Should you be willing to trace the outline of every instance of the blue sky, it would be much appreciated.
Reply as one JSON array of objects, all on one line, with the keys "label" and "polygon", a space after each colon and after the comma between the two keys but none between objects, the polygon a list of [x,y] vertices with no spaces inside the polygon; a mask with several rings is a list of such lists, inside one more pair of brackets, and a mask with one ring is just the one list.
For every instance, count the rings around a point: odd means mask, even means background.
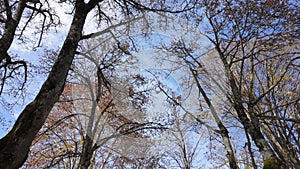
[{"label": "blue sky", "polygon": [[[157,46],[160,42],[169,44],[173,40],[183,40],[187,43],[191,42],[202,46],[197,50],[208,50],[210,45],[206,39],[201,36],[201,35],[193,25],[180,20],[177,18],[168,18],[168,27],[161,27],[158,23],[159,16],[152,13],[149,17],[152,29],[152,34],[150,39],[143,39],[140,35],[144,32],[134,31],[131,35],[129,35],[141,40],[139,44],[141,47],[141,51],[134,53],[137,57],[139,61],[139,65],[137,70],[132,70],[136,73],[141,73],[150,76],[150,73],[159,74],[158,78],[164,85],[168,86],[167,92],[171,92],[168,94],[182,95],[183,91],[180,87],[182,77],[185,76],[185,72],[181,70],[175,70],[175,66],[170,63],[171,59],[163,60],[170,56],[156,49]],[[7,109],[0,107],[2,114],[7,120],[14,121],[27,103],[33,100],[39,89],[43,83],[46,75],[40,75],[33,71],[30,75],[30,79],[26,86],[25,100],[24,100],[10,109]],[[62,17],[61,19],[63,24],[62,27],[58,28],[59,31],[53,30],[44,35],[44,39],[42,42],[42,46],[55,49],[61,46],[67,32],[70,21],[70,16],[64,14],[63,11],[64,11],[63,7],[58,5],[57,10]],[[36,65],[40,64],[40,59],[43,54],[43,48],[35,48],[36,43],[29,43],[21,44],[16,40],[10,49],[10,53],[18,54],[20,58]],[[158,104],[167,98],[161,95],[161,93],[155,96],[157,105],[150,107],[158,110],[153,110],[151,111],[160,112],[165,112],[160,110],[165,109],[163,106]],[[90,19],[88,19],[85,28],[85,34],[96,31],[94,22]],[[0,127],[0,137],[4,136],[7,131]],[[26,32],[30,37],[33,32]],[[14,99],[9,97],[10,101],[14,101]],[[198,157],[203,158],[203,154]],[[129,37],[120,37],[124,39]]]}]

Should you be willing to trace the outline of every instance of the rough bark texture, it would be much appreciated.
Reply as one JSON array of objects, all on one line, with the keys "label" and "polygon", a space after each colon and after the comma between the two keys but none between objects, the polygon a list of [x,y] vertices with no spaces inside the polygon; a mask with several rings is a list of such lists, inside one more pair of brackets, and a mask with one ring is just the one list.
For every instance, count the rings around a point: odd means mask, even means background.
[{"label": "rough bark texture", "polygon": [[[232,98],[233,106],[237,113],[238,117],[244,128],[250,135],[255,144],[258,148],[260,153],[262,156],[264,161],[272,161],[273,165],[279,167],[279,161],[275,154],[270,147],[267,141],[263,135],[261,131],[260,126],[258,120],[253,113],[255,112],[249,112],[249,113],[252,118],[250,119],[248,118],[244,108],[243,103],[242,96],[238,89],[237,85],[232,72],[227,62],[226,58],[222,53],[220,49],[217,49],[224,66],[227,79],[228,79],[232,94]],[[251,105],[248,106],[251,107]]]},{"label": "rough bark texture", "polygon": [[69,32],[65,41],[62,47],[58,57],[47,79],[43,85],[40,91],[34,100],[23,110],[12,129],[7,135],[0,140],[0,169],[16,169],[22,166],[26,159],[31,144],[36,135],[44,123],[47,117],[53,106],[58,99],[63,90],[68,71],[72,63],[74,57],[75,51],[82,35],[82,31],[85,20],[88,13],[93,7],[84,4],[83,0],[76,3],[76,8],[71,26]]}]

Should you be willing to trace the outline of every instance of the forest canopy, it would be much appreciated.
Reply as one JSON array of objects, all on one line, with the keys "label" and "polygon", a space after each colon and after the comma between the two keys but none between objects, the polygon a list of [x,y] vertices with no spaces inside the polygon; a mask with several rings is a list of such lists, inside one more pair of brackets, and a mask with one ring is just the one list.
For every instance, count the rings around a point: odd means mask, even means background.
[{"label": "forest canopy", "polygon": [[300,85],[300,57],[299,53],[300,21],[299,5],[298,1],[201,0],[146,1],[132,0],[0,0],[0,123],[1,127],[0,152],[0,169],[29,168],[102,168],[232,168],[295,169],[300,167]]}]

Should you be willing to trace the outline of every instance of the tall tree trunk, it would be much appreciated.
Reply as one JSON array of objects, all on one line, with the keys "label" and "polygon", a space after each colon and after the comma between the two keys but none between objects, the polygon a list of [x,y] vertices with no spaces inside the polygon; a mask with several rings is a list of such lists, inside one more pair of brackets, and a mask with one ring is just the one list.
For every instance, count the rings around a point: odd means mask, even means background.
[{"label": "tall tree trunk", "polygon": [[80,157],[80,161],[79,163],[80,169],[89,169],[91,165],[91,161],[93,158],[94,151],[95,151],[93,147],[93,140],[88,136],[90,135],[86,135],[86,139],[85,137],[82,153]]},{"label": "tall tree trunk", "polygon": [[[238,164],[236,160],[235,154],[231,143],[228,130],[222,122],[222,121],[219,117],[217,112],[214,106],[204,90],[198,79],[199,78],[198,73],[196,70],[195,71],[187,60],[186,62],[189,66],[190,72],[192,73],[193,77],[196,82],[196,85],[199,91],[203,97],[210,110],[213,117],[220,131],[220,135],[221,135],[226,152],[226,156],[229,162],[229,165],[231,169],[238,169]],[[209,74],[209,72],[205,70],[204,71],[208,76]],[[204,68],[203,67],[200,63],[198,66],[202,68]],[[215,83],[218,84],[218,82]]]},{"label": "tall tree trunk", "polygon": [[76,8],[71,26],[68,34],[66,40],[65,40],[58,57],[47,79],[44,83],[40,91],[34,100],[29,104],[26,107],[21,113],[11,131],[4,137],[0,141],[0,169],[16,169],[22,166],[26,159],[29,151],[30,146],[36,135],[44,123],[50,112],[53,106],[58,99],[63,90],[68,71],[72,63],[77,46],[82,36],[82,32],[86,17],[88,13],[92,8],[86,5],[83,0],[76,2]]},{"label": "tall tree trunk", "polygon": [[[226,58],[221,51],[221,49],[217,47],[218,52],[223,63],[225,69],[225,73],[227,78],[228,79],[232,94],[232,100],[233,106],[237,113],[239,119],[247,133],[249,133],[252,139],[259,150],[259,151],[263,158],[264,162],[264,169],[275,169],[280,168],[279,164],[280,162],[275,154],[270,147],[261,130],[258,119],[255,117],[254,112],[249,111],[250,116],[255,118],[252,118],[250,120],[246,113],[243,104],[242,96],[235,81],[233,73],[230,69],[229,65],[227,62]],[[249,108],[253,105],[248,105]]]},{"label": "tall tree trunk", "polygon": [[229,132],[222,122],[217,113],[216,110],[212,104],[206,93],[200,84],[200,83],[197,78],[198,78],[198,76],[190,67],[190,69],[193,74],[195,81],[196,79],[196,84],[205,101],[209,107],[210,110],[216,123],[220,130],[220,134],[222,138],[226,152],[226,156],[229,161],[229,165],[231,169],[238,169],[237,161],[236,160],[234,151],[230,140],[229,133]]}]

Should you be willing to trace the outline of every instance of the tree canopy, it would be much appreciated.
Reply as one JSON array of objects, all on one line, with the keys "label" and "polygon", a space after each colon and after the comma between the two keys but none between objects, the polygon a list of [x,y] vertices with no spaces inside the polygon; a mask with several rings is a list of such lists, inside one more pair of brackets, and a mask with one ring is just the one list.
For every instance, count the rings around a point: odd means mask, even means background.
[{"label": "tree canopy", "polygon": [[223,0],[182,1],[96,0],[17,0],[0,0],[0,112],[1,126],[6,127],[9,113],[18,111],[16,120],[11,120],[12,125],[0,140],[0,169],[21,168],[168,168],[256,168],[270,169],[293,168],[300,168],[300,115],[300,92],[299,81],[300,76],[299,36],[300,10],[297,1]]}]

